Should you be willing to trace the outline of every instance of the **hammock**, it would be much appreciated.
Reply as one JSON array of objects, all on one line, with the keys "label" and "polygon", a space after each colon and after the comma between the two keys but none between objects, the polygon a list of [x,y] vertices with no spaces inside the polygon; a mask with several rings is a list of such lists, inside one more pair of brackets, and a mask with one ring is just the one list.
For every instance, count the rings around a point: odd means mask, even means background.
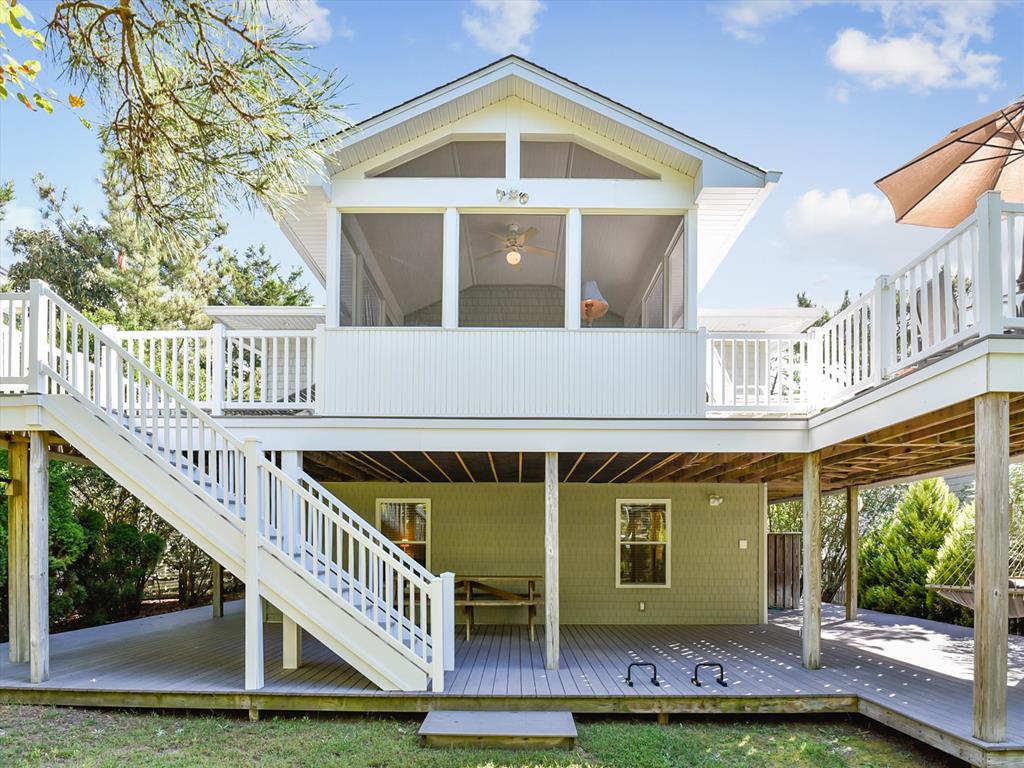
[{"label": "hammock", "polygon": [[[952,602],[971,610],[975,608],[974,579],[974,522],[973,517],[955,522],[929,575],[927,589]],[[1024,522],[1017,516],[1011,516],[1009,551],[1008,614],[1011,619],[1024,618]]]}]

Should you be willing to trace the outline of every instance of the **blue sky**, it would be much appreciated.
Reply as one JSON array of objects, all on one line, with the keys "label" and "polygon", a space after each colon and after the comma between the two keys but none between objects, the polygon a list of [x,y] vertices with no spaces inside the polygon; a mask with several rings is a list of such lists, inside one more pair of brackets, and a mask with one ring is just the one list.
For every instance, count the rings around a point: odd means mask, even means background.
[{"label": "blue sky", "polygon": [[[707,3],[597,3],[524,0],[470,0],[455,2],[344,2],[333,0],[270,1],[282,16],[305,27],[303,35],[318,47],[312,55],[319,65],[338,69],[346,78],[350,119],[364,118],[513,52],[761,167],[783,171],[782,180],[701,295],[702,306],[792,305],[796,291],[805,290],[818,302],[833,306],[848,287],[854,295],[869,288],[875,275],[908,261],[941,233],[892,224],[892,211],[872,183],[956,127],[1024,94],[1024,2],[818,2],[814,0],[772,0]],[[96,139],[65,109],[50,116],[33,114],[13,100],[0,103],[0,178],[13,180],[18,198],[2,228],[38,223],[30,178],[42,170],[91,216],[102,207]],[[266,214],[229,211],[228,245],[239,248],[263,241],[285,266],[302,262]],[[22,0],[39,20],[47,18],[50,2]],[[0,264],[9,265],[11,256],[4,250]]]}]

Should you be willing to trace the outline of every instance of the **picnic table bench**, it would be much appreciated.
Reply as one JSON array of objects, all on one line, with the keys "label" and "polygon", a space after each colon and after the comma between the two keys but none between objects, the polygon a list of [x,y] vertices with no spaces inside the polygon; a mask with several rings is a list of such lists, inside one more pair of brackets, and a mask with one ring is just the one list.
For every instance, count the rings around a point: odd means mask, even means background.
[{"label": "picnic table bench", "polygon": [[[475,621],[475,607],[526,607],[527,617],[530,641],[536,641],[535,622],[538,605],[543,601],[537,592],[536,585],[543,577],[522,575],[466,576],[460,575],[455,578],[456,607],[462,607],[465,615],[465,624],[466,640],[470,640]],[[515,591],[495,586],[496,583],[507,585],[511,582],[525,583],[525,592]]]}]

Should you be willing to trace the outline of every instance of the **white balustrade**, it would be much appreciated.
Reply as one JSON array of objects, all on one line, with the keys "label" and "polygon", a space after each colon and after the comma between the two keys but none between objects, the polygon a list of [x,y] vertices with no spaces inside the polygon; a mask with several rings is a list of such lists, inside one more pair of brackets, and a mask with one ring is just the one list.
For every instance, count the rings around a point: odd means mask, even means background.
[{"label": "white balustrade", "polygon": [[785,412],[801,413],[807,411],[808,338],[803,334],[727,333],[707,333],[706,382],[709,412],[745,412],[754,413]]}]

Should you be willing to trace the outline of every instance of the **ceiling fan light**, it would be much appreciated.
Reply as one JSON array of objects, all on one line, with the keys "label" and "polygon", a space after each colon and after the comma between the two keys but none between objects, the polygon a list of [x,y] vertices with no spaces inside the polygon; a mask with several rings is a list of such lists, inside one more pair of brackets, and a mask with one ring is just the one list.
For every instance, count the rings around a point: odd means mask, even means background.
[{"label": "ceiling fan light", "polygon": [[517,266],[521,261],[521,255],[519,251],[515,249],[510,249],[506,254],[506,262],[511,266]]}]

